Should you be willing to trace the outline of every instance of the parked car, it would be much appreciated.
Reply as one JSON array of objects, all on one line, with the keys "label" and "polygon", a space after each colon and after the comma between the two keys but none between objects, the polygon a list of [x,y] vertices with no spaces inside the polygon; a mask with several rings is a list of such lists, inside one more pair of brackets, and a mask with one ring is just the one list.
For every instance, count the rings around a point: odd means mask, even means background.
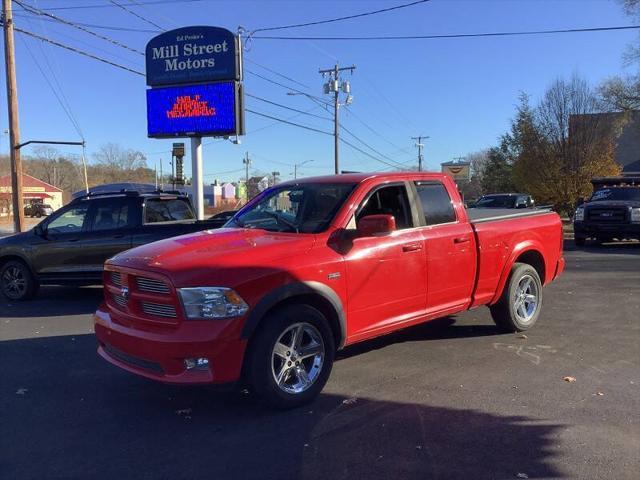
[{"label": "parked car", "polygon": [[49,204],[39,203],[32,203],[24,206],[24,215],[28,217],[33,217],[40,218],[44,216],[50,216],[53,212],[53,208]]},{"label": "parked car", "polygon": [[588,238],[592,238],[599,242],[609,242],[614,240],[640,239],[640,177],[600,177],[592,180],[594,190],[590,198],[577,207],[574,216],[574,237],[576,246],[584,246]]},{"label": "parked car", "polygon": [[519,193],[506,193],[502,194],[492,194],[484,195],[477,200],[471,207],[474,208],[489,208],[510,209],[531,208],[535,207],[535,203],[533,199],[530,195]]},{"label": "parked car", "polygon": [[551,211],[530,210],[507,214],[476,208],[470,220],[452,179],[447,174],[413,173],[351,174],[294,180],[277,185],[259,194],[221,229],[182,236],[135,248],[109,259],[104,270],[105,299],[93,318],[100,356],[126,370],[148,378],[175,384],[223,384],[244,381],[261,397],[277,407],[294,407],[318,396],[330,374],[337,349],[436,318],[487,304],[499,329],[509,332],[529,330],[540,317],[544,287],[564,271],[562,227],[559,216]]},{"label": "parked car", "polygon": [[41,284],[54,285],[68,284],[79,285],[101,284],[103,265],[106,259],[124,250],[161,239],[201,230],[222,227],[222,221],[196,221],[194,211],[188,197],[156,191],[139,192],[135,191],[111,192],[106,191],[77,197],[66,206],[58,210],[29,231],[0,239],[0,291],[10,300],[24,300],[33,297]]}]

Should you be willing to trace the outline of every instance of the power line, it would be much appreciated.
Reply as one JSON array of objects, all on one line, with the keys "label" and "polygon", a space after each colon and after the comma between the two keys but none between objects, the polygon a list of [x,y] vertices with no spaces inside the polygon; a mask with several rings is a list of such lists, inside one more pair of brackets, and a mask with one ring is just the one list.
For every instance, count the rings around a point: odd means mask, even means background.
[{"label": "power line", "polygon": [[521,31],[499,32],[490,32],[462,34],[422,35],[392,36],[372,36],[310,37],[257,36],[252,37],[252,39],[279,40],[314,41],[326,40],[327,41],[361,41],[384,40],[412,40],[435,39],[464,38],[491,37],[518,36],[573,33],[614,31],[640,29],[640,25],[627,25],[625,26],[615,26],[584,28],[578,28],[547,30]]},{"label": "power line", "polygon": [[375,135],[383,140],[398,150],[402,150],[402,148],[387,139],[376,130],[370,126],[350,109],[349,106],[344,105],[348,113],[358,120],[361,124]]},{"label": "power line", "polygon": [[373,152],[377,155],[390,161],[398,165],[398,166],[401,164],[392,158],[380,152],[374,148],[366,142],[357,136],[348,129],[342,125],[339,127],[350,135],[356,140]]},{"label": "power line", "polygon": [[103,58],[82,50],[64,44],[50,39],[26,30],[21,29],[14,27],[15,31],[32,37],[79,54],[121,69],[141,76],[145,76],[144,73],[122,65]]},{"label": "power line", "polygon": [[262,28],[257,29],[252,31],[251,34],[258,32],[279,30],[304,27],[337,22],[347,20],[363,17],[405,8],[429,2],[431,0],[418,0],[412,2],[378,10],[365,12],[357,14],[324,20],[305,23],[281,26]]},{"label": "power line", "polygon": [[249,74],[262,79],[263,80],[281,87],[289,91],[293,91],[304,95],[308,95],[307,93],[295,88],[286,85],[276,81],[257,73],[245,68],[244,71]]},{"label": "power line", "polygon": [[[149,1],[134,3],[124,3],[121,5],[128,6],[154,5],[169,4],[178,4],[193,3],[202,2],[208,0],[153,0]],[[78,5],[72,6],[52,7],[43,9],[49,11],[62,10],[87,9],[98,8],[109,8],[115,5],[103,4],[93,4],[91,5]]]},{"label": "power line", "polygon": [[277,71],[263,65],[248,58],[244,58],[244,61],[255,65],[269,72],[287,80],[299,85],[305,88],[310,89],[310,87],[309,86],[304,84]]},{"label": "power line", "polygon": [[[119,26],[100,25],[78,22],[74,22],[78,25],[90,28],[107,30],[120,31],[132,32],[141,33],[158,33],[162,31],[155,29],[156,30],[134,28]],[[14,16],[18,17],[27,18],[31,16],[24,13],[15,13]],[[39,20],[54,23],[58,21],[47,18],[42,18]]]},{"label": "power line", "polygon": [[[115,5],[131,15],[163,31],[167,30],[165,29],[154,22],[126,7],[125,5],[117,3],[115,0],[109,0],[111,4]],[[133,6],[140,6],[134,3]]]},{"label": "power line", "polygon": [[41,16],[43,15],[49,18],[82,31],[100,39],[101,39],[127,50],[144,56],[144,52],[130,47],[114,39],[101,35],[73,22],[57,16],[23,3],[19,0],[12,0],[25,10],[35,15]]},{"label": "power line", "polygon": [[270,100],[268,100],[245,92],[245,96],[270,104],[289,110],[302,114],[321,119],[325,120],[332,121],[332,119],[328,117],[323,116],[314,114],[278,103]]},{"label": "power line", "polygon": [[247,112],[267,118],[278,121],[278,122],[301,128],[323,134],[332,136],[331,132],[328,132],[318,129],[300,124],[269,115],[251,110],[252,109],[245,109]]},{"label": "power line", "polygon": [[379,162],[391,167],[395,168],[399,168],[399,165],[395,165],[383,160],[376,157],[363,150],[349,142],[345,140],[341,136],[340,141],[363,154],[372,159]]}]

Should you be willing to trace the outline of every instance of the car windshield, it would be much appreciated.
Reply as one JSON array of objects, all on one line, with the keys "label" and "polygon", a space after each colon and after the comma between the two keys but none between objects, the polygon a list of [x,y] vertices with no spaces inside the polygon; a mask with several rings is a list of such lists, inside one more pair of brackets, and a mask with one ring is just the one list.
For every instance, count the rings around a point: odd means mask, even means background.
[{"label": "car windshield", "polygon": [[614,187],[612,188],[602,188],[595,191],[592,195],[590,200],[591,202],[602,201],[640,201],[640,187]]},{"label": "car windshield", "polygon": [[317,233],[323,231],[327,228],[341,206],[355,187],[353,183],[319,184],[305,184],[277,186],[265,191],[257,200],[237,213],[225,226],[228,227],[257,228],[270,231],[304,233]]},{"label": "car windshield", "polygon": [[507,195],[496,195],[494,196],[488,196],[482,197],[476,202],[475,206],[481,208],[511,208],[514,206],[516,198],[515,196]]}]

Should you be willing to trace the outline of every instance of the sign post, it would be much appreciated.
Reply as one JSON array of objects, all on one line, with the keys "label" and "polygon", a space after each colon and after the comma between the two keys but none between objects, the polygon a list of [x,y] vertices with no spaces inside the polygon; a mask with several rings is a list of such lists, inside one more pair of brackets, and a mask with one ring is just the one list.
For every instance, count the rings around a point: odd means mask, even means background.
[{"label": "sign post", "polygon": [[146,46],[146,71],[147,85],[151,87],[147,92],[147,114],[148,138],[191,138],[193,200],[199,220],[204,219],[204,200],[202,146],[202,137],[222,137],[244,135],[244,108],[242,82],[242,63],[241,40],[230,31],[219,27],[203,26],[191,26],[165,32],[151,39]]}]

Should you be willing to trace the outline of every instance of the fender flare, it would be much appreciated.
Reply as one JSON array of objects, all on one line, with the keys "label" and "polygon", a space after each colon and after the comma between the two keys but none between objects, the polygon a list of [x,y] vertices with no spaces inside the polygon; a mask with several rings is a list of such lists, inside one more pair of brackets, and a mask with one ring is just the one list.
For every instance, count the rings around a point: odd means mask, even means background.
[{"label": "fender flare", "polygon": [[[501,297],[506,283],[511,272],[511,270],[518,257],[529,251],[534,251],[540,254],[545,265],[545,271],[548,271],[546,263],[546,259],[543,253],[543,249],[541,243],[535,240],[527,240],[516,245],[506,262],[504,266],[493,298],[489,303],[489,305],[495,304]],[[543,285],[545,284],[545,278],[540,278]]]},{"label": "fender flare", "polygon": [[334,290],[322,283],[313,281],[305,281],[286,284],[271,291],[262,297],[255,306],[251,310],[243,327],[240,338],[249,339],[255,331],[266,314],[269,310],[284,301],[295,297],[309,294],[319,296],[329,303],[334,311],[338,322],[339,332],[339,337],[337,343],[337,349],[341,349],[344,345],[346,340],[346,319],[342,302]]},{"label": "fender flare", "polygon": [[28,257],[21,252],[9,250],[0,254],[0,265],[4,264],[7,260],[16,259],[22,261],[27,267],[35,279],[39,278],[38,277],[29,260]]}]

